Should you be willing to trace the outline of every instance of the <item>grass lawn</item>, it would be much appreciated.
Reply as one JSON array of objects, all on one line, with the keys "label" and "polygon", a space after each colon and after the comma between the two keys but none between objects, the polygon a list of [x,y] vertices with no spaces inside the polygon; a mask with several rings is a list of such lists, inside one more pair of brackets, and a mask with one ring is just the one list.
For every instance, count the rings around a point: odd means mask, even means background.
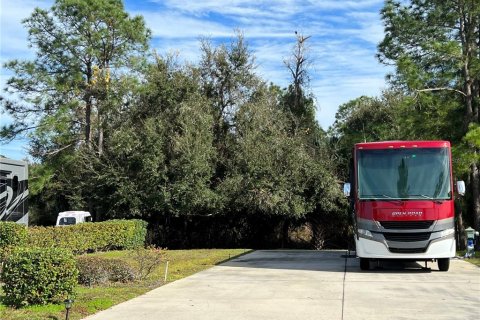
[{"label": "grass lawn", "polygon": [[[125,284],[114,284],[91,287],[77,286],[77,296],[70,312],[70,319],[81,319],[89,315],[140,295],[164,284],[165,261],[153,272],[147,280],[134,282]],[[200,249],[196,250],[167,250],[165,256],[169,263],[169,268],[167,282],[171,282],[188,276],[200,271],[211,267],[221,262],[242,254],[248,251],[244,249]],[[10,308],[1,303],[3,297],[3,293],[0,288],[0,319],[5,320],[21,319],[30,320],[45,319],[60,320],[65,319],[65,310],[63,304],[59,305],[54,304],[38,306],[31,306],[19,309]],[[94,253],[92,255],[131,261],[132,256],[130,251],[110,251],[112,252]]]},{"label": "grass lawn", "polygon": [[[469,258],[465,258],[464,261],[471,263],[480,267],[480,252],[476,252],[475,257]],[[465,251],[458,251],[457,254],[457,256],[463,257],[465,255]]]}]

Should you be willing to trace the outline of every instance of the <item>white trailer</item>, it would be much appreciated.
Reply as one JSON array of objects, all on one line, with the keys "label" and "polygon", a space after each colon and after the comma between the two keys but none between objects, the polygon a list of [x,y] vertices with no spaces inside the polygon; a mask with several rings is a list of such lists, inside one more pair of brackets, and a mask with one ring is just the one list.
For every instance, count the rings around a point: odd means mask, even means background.
[{"label": "white trailer", "polygon": [[56,226],[60,226],[73,225],[86,222],[92,222],[92,217],[90,213],[85,211],[66,211],[64,212],[60,212],[57,218]]},{"label": "white trailer", "polygon": [[28,225],[28,197],[29,193],[28,188],[28,164],[23,161],[14,160],[0,157],[0,221],[12,221],[23,224]]}]

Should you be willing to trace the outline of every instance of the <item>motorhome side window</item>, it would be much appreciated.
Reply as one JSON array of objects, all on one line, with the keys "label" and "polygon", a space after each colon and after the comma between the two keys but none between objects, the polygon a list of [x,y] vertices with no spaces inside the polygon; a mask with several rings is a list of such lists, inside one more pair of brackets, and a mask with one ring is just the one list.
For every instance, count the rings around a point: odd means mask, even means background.
[{"label": "motorhome side window", "polygon": [[3,192],[7,189],[6,188],[8,181],[8,176],[12,173],[9,171],[0,170],[0,183],[5,190],[2,189],[2,193]]},{"label": "motorhome side window", "polygon": [[[7,177],[10,172],[8,172],[1,170],[0,173],[0,194],[6,191],[7,189]],[[6,199],[5,200],[6,202]]]},{"label": "motorhome side window", "polygon": [[15,175],[13,178],[12,184],[12,188],[13,192],[17,192],[18,191],[18,187],[19,181],[18,176]]}]

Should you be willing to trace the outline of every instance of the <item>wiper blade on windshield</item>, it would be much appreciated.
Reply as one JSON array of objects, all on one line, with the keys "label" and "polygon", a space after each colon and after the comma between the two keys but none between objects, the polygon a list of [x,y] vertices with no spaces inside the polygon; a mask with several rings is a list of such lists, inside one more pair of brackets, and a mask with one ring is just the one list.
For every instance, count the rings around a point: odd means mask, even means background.
[{"label": "wiper blade on windshield", "polygon": [[384,194],[372,194],[370,195],[362,195],[362,197],[380,197],[392,199],[396,199],[392,197]]},{"label": "wiper blade on windshield", "polygon": [[409,197],[421,197],[426,199],[436,201],[434,202],[444,203],[442,202],[446,199],[439,199],[435,198],[422,194],[412,194],[414,195],[409,195]]},{"label": "wiper blade on windshield", "polygon": [[[365,200],[372,199],[372,200],[376,198],[380,197],[394,201],[402,201],[402,199],[395,198],[388,195],[382,194],[374,194],[370,195],[362,195],[361,199]],[[375,197],[373,198],[363,198],[365,197]]]},{"label": "wiper blade on windshield", "polygon": [[411,197],[415,197],[417,196],[431,200],[434,200],[434,198],[426,195],[420,194],[416,194],[412,195],[408,195]]}]

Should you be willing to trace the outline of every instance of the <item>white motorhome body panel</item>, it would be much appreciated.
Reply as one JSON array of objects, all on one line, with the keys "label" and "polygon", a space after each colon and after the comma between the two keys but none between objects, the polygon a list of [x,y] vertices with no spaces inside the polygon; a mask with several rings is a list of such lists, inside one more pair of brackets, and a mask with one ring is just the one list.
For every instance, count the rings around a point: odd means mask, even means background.
[{"label": "white motorhome body panel", "polygon": [[425,253],[404,254],[394,253],[390,252],[385,244],[380,242],[362,238],[355,237],[356,251],[357,256],[361,258],[384,259],[416,259],[420,260],[427,259],[450,258],[454,257],[456,254],[456,250],[455,239],[452,237],[438,239],[437,241],[430,243]]},{"label": "white motorhome body panel", "polygon": [[57,218],[56,226],[72,225],[75,224],[86,222],[90,222],[91,220],[91,215],[89,212],[85,211],[67,211],[63,212],[60,212]]},{"label": "white motorhome body panel", "polygon": [[28,225],[28,164],[23,161],[14,160],[6,158],[0,158],[0,221],[12,221]]}]

